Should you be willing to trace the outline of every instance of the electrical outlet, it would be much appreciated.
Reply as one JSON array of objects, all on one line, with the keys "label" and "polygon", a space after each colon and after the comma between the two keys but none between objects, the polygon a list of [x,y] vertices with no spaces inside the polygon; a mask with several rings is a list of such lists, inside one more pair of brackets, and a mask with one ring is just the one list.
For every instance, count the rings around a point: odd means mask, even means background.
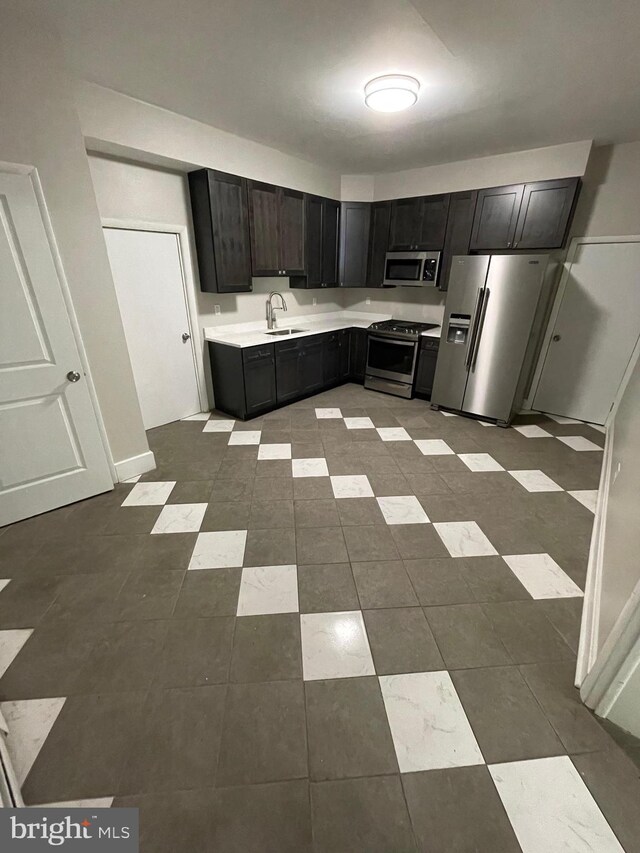
[{"label": "electrical outlet", "polygon": [[219,304],[215,304],[214,307],[214,314],[216,315],[220,315],[221,313],[221,307]]},{"label": "electrical outlet", "polygon": [[366,305],[370,305],[371,304],[371,300],[370,298],[366,298],[365,303]]},{"label": "electrical outlet", "polygon": [[318,298],[314,297],[312,299],[312,305],[315,306],[317,305],[317,299]]}]

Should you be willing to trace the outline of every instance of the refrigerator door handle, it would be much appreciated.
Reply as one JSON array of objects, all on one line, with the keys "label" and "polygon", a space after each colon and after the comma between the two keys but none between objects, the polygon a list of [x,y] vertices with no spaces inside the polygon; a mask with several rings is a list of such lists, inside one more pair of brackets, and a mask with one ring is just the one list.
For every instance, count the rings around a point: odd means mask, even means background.
[{"label": "refrigerator door handle", "polygon": [[474,311],[474,322],[471,334],[471,338],[469,344],[465,361],[465,367],[470,369],[475,346],[479,325],[484,288],[480,287],[478,290],[475,308]]},{"label": "refrigerator door handle", "polygon": [[481,315],[479,320],[475,342],[474,351],[472,357],[471,368],[472,372],[475,368],[483,330],[490,293],[490,289],[486,287],[481,311]]}]

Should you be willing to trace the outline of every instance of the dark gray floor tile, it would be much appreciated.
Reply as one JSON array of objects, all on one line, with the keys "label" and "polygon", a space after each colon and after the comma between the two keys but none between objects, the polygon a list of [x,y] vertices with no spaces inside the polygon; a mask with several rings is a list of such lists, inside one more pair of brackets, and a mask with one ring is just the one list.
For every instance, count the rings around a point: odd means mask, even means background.
[{"label": "dark gray floor tile", "polygon": [[490,620],[495,630],[509,652],[515,663],[531,663],[572,659],[576,656],[546,617],[539,601],[486,603],[482,605],[484,613]]},{"label": "dark gray floor tile", "polygon": [[242,501],[251,499],[254,491],[254,480],[248,480],[226,479],[218,478],[213,481],[213,485],[208,501],[213,502]]},{"label": "dark gray floor tile", "polygon": [[193,570],[186,573],[173,615],[180,618],[195,616],[235,616],[236,613],[242,572],[240,568],[226,568],[222,569]]},{"label": "dark gray floor tile", "polygon": [[209,504],[205,512],[199,532],[246,529],[248,528],[250,508],[251,503],[245,500],[244,502],[233,502],[225,503],[217,502]]},{"label": "dark gray floor tile", "polygon": [[509,665],[513,662],[500,639],[478,604],[459,604],[455,605],[424,608],[426,616],[448,670],[481,667]]},{"label": "dark gray floor tile", "polygon": [[310,776],[313,781],[390,773],[396,773],[398,768],[378,680],[375,676],[305,682],[307,722],[309,749]]},{"label": "dark gray floor tile", "polygon": [[288,528],[294,526],[293,500],[280,500],[258,501],[254,500],[251,504],[248,526],[251,529]]},{"label": "dark gray floor tile", "polygon": [[[410,493],[422,497],[435,495],[448,496],[452,495],[449,487],[440,475],[432,471],[416,473],[408,471],[404,474],[409,485]],[[408,465],[413,460],[409,460]]]},{"label": "dark gray floor tile", "polygon": [[343,499],[336,501],[340,524],[344,526],[362,526],[376,524],[386,524],[385,520],[378,503],[375,498],[354,498],[352,499]]},{"label": "dark gray floor tile", "polygon": [[326,500],[334,498],[329,477],[312,477],[310,478],[293,478],[292,482],[293,486],[293,496],[296,501],[301,500]]},{"label": "dark gray floor tile", "polygon": [[325,563],[343,563],[348,560],[347,550],[342,527],[330,527],[298,528],[296,532],[297,559],[293,559],[287,562],[303,565]]},{"label": "dark gray floor tile", "polygon": [[475,519],[480,525],[483,531],[500,554],[528,554],[544,552],[543,542],[538,534],[539,524],[536,519],[529,517],[515,519],[498,516],[485,511],[476,515]]},{"label": "dark gray floor tile", "polygon": [[106,612],[109,621],[126,621],[159,619],[168,618],[172,615],[186,570],[151,570],[143,572],[135,572],[131,574]]},{"label": "dark gray floor tile", "polygon": [[416,593],[421,604],[425,606],[466,603],[473,602],[474,598],[464,578],[459,565],[461,558],[452,558],[448,556],[443,558],[404,560],[405,568],[409,575]]},{"label": "dark gray floor tile", "polygon": [[66,701],[31,770],[23,788],[25,803],[42,803],[111,796],[116,792],[125,763],[139,738],[144,721],[143,709],[145,692],[69,697]]},{"label": "dark gray floor tile", "polygon": [[248,481],[254,479],[257,465],[257,457],[254,459],[240,459],[236,460],[228,458],[223,460],[217,469],[216,476],[220,479],[235,479]]},{"label": "dark gray floor tile", "polygon": [[[406,478],[402,473],[381,472],[368,475],[369,481],[375,496],[378,497],[399,495],[399,496],[413,494]],[[404,445],[404,442],[399,443]]]},{"label": "dark gray floor tile", "polygon": [[33,574],[34,565],[45,563],[48,546],[42,539],[32,540],[28,543],[20,541],[13,541],[4,534],[0,535],[0,575],[4,578],[10,577],[15,578],[25,575]]},{"label": "dark gray floor tile", "polygon": [[508,472],[471,472],[464,466],[466,471],[442,471],[441,475],[446,484],[454,494],[484,495],[488,498],[493,494],[503,494],[510,491],[514,491],[516,487],[522,488]]},{"label": "dark gray floor tile", "polygon": [[614,747],[606,750],[571,756],[573,762],[585,783],[623,847],[626,853],[640,853],[640,819],[638,815],[638,803],[640,803],[640,778],[638,769],[620,750]]},{"label": "dark gray floor tile", "polygon": [[416,607],[372,610],[364,610],[363,615],[377,675],[428,671],[444,669],[444,664],[431,630],[421,609]]},{"label": "dark gray floor tile", "polygon": [[580,700],[579,691],[574,687],[575,665],[569,661],[559,663],[520,666],[520,670],[529,687],[542,707],[568,752],[574,753],[606,749],[611,746],[611,739],[595,717]]},{"label": "dark gray floor tile", "polygon": [[354,851],[365,851],[369,853],[408,853],[416,850],[415,843],[399,776],[381,776],[372,778],[346,779],[311,784],[311,795],[315,849],[319,853],[350,853]]},{"label": "dark gray floor tile", "polygon": [[397,560],[399,556],[394,540],[387,525],[369,525],[365,526],[345,526],[343,530],[348,552],[350,562],[358,562],[388,560]]},{"label": "dark gray floor tile", "polygon": [[136,565],[143,546],[143,541],[152,538],[146,535],[128,534],[129,535],[85,536],[49,544],[29,568],[29,573],[53,575],[73,575],[114,572],[115,573],[128,572]]},{"label": "dark gray floor tile", "polygon": [[531,600],[531,596],[501,557],[487,556],[466,558],[456,558],[456,563],[470,590],[475,600],[481,602]]},{"label": "dark gray floor tile", "polygon": [[572,598],[550,599],[540,601],[541,609],[572,650],[577,654],[579,641],[583,603],[584,599],[580,597]]},{"label": "dark gray floor tile", "polygon": [[521,853],[521,849],[487,768],[483,766],[475,766],[406,774],[401,777],[414,830],[421,853],[501,853]]},{"label": "dark gray floor tile", "polygon": [[389,529],[392,535],[401,558],[406,560],[415,559],[446,557],[449,553],[431,524],[401,524],[397,525],[389,525]]},{"label": "dark gray floor tile", "polygon": [[133,562],[130,568],[141,571],[187,569],[197,538],[197,533],[173,533],[169,535],[140,536],[140,545],[132,558]]},{"label": "dark gray floor tile", "polygon": [[162,506],[127,506],[111,510],[101,531],[102,535],[117,534],[149,534],[162,510]]},{"label": "dark gray floor tile", "polygon": [[300,622],[298,614],[286,614],[250,616],[238,618],[235,627],[230,675],[231,682],[263,682],[302,678],[300,631]]},{"label": "dark gray floor tile", "polygon": [[352,569],[362,609],[399,607],[408,606],[418,606],[418,601],[408,575],[405,570],[402,561],[397,560],[389,561],[352,562]]},{"label": "dark gray floor tile", "polygon": [[265,478],[255,478],[253,490],[253,501],[267,501],[292,500],[294,496],[294,485],[296,481],[291,477],[285,478],[281,477],[277,478],[263,477]]},{"label": "dark gray floor tile", "polygon": [[217,785],[222,786],[242,785],[307,777],[307,750],[303,682],[291,681],[229,685],[219,763]]},{"label": "dark gray floor tile", "polygon": [[451,677],[487,764],[516,761],[566,754],[564,748],[521,675],[516,666],[460,670],[451,673]]},{"label": "dark gray floor tile", "polygon": [[117,793],[121,795],[213,787],[215,782],[226,690],[224,684],[197,688],[153,690],[148,694],[143,711],[144,724],[132,749],[118,784]]},{"label": "dark gray floor tile", "polygon": [[165,642],[156,662],[154,685],[161,687],[193,687],[226,682],[228,680],[232,648],[234,626],[235,618],[228,616],[212,618],[195,617],[183,619],[172,619],[169,625]]},{"label": "dark gray floor tile", "polygon": [[177,482],[171,492],[170,499],[170,504],[187,503],[205,503],[209,501],[214,485],[214,480],[199,480],[197,481],[187,481]]},{"label": "dark gray floor tile", "polygon": [[292,469],[291,460],[287,459],[275,459],[273,460],[258,460],[255,472],[256,479],[269,478],[292,478]]},{"label": "dark gray floor tile", "polygon": [[335,527],[341,525],[336,507],[337,501],[333,499],[325,499],[323,500],[298,500],[294,501],[295,521],[296,528],[309,527]]},{"label": "dark gray floor tile", "polygon": [[363,471],[365,475],[384,473],[397,473],[400,471],[399,462],[394,459],[390,454],[388,455],[381,454],[377,455],[371,455],[363,454],[358,457],[362,463]]},{"label": "dark gray floor tile", "polygon": [[349,563],[336,563],[334,564],[314,564],[298,566],[298,585],[299,607],[301,613],[358,610],[360,605],[352,573]]},{"label": "dark gray floor tile", "polygon": [[28,576],[13,578],[0,592],[0,630],[36,627],[65,587],[65,583],[68,579],[55,576],[47,577],[33,577]]},{"label": "dark gray floor tile", "polygon": [[210,845],[214,830],[214,819],[217,795],[214,789],[192,790],[122,797],[115,798],[112,807],[135,808],[139,809],[139,821],[140,853],[178,853],[182,851],[191,851],[201,853],[214,853],[215,848]]},{"label": "dark gray floor tile", "polygon": [[312,836],[308,781],[299,780],[244,787],[217,789],[215,817],[211,851],[222,853],[290,853],[312,853]]},{"label": "dark gray floor tile", "polygon": [[365,465],[360,457],[350,454],[327,454],[327,465],[329,474],[333,476],[350,475],[366,475]]},{"label": "dark gray floor tile", "polygon": [[284,528],[271,530],[259,529],[248,530],[244,557],[244,566],[292,565],[296,563],[296,537],[294,529]]}]

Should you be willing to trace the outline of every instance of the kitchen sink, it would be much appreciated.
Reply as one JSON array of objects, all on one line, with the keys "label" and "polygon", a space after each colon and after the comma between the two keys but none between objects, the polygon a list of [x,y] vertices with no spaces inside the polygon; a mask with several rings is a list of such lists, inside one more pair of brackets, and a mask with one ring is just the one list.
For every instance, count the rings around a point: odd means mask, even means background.
[{"label": "kitchen sink", "polygon": [[303,329],[278,329],[276,330],[268,331],[264,334],[272,336],[285,336],[299,333],[307,331]]}]

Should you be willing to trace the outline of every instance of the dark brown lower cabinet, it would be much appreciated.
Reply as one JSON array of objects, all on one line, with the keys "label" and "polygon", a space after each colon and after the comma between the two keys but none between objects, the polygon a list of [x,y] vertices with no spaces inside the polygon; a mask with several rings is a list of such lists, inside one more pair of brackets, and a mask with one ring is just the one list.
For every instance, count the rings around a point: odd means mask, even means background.
[{"label": "dark brown lower cabinet", "polygon": [[334,332],[326,335],[323,350],[323,377],[324,385],[328,386],[336,384],[341,379],[341,359],[340,338],[341,332]]},{"label": "dark brown lower cabinet", "polygon": [[422,337],[420,343],[420,347],[418,358],[415,387],[415,393],[430,400],[432,391],[436,367],[439,344],[439,340],[435,338]]},{"label": "dark brown lower cabinet", "polygon": [[367,349],[367,329],[353,328],[351,331],[350,354],[350,377],[358,381],[364,381],[366,367]]},{"label": "dark brown lower cabinet", "polygon": [[215,398],[214,403],[219,410],[229,413],[240,419],[249,418],[274,408],[277,404],[274,344],[245,348],[241,348],[209,341],[208,345]]}]

